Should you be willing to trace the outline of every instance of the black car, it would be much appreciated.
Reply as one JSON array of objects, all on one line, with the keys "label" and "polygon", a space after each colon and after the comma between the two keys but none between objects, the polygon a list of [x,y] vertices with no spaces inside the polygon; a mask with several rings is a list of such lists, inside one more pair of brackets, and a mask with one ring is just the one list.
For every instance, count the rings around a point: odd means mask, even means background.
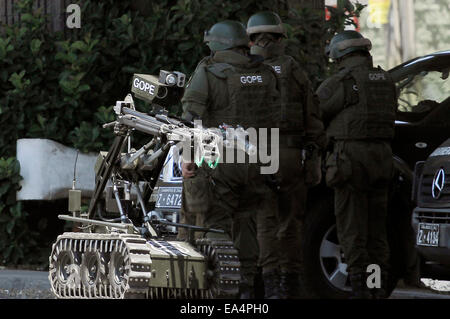
[{"label": "black car", "polygon": [[430,153],[449,137],[450,117],[450,81],[449,77],[450,65],[450,51],[442,51],[407,61],[389,71],[396,82],[399,92],[399,110],[397,114],[396,131],[393,147],[395,154],[406,162],[410,168],[414,168],[416,162],[426,159]]},{"label": "black car", "polygon": [[450,280],[450,138],[440,146],[428,157],[426,161],[421,161],[416,164],[414,184],[414,198],[417,202],[417,206],[414,210],[412,218],[412,224],[415,231],[417,248],[423,260],[423,268],[428,276],[434,279]]}]

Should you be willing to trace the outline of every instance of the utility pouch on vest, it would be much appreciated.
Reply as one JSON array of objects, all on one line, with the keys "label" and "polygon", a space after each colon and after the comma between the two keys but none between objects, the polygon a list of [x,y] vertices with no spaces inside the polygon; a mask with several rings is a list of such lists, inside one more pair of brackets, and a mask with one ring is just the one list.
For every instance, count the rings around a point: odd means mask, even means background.
[{"label": "utility pouch on vest", "polygon": [[352,170],[351,161],[343,151],[344,150],[340,149],[327,154],[326,163],[326,174],[325,178],[327,186],[332,187],[338,187],[342,185],[349,180],[352,174]]},{"label": "utility pouch on vest", "polygon": [[183,210],[190,213],[199,213],[201,214],[206,212],[210,209],[212,194],[212,185],[209,176],[204,172],[200,171],[204,169],[200,167],[196,175],[188,179],[183,179],[183,201],[182,199]]}]

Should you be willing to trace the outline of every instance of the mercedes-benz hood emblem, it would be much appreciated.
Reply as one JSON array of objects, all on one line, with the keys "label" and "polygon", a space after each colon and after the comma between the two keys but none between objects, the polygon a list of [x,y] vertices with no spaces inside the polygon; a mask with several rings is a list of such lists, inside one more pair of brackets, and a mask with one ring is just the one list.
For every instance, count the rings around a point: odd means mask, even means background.
[{"label": "mercedes-benz hood emblem", "polygon": [[440,196],[443,190],[445,183],[445,173],[443,167],[436,172],[436,173],[433,179],[432,186],[432,196],[434,199],[438,199]]}]

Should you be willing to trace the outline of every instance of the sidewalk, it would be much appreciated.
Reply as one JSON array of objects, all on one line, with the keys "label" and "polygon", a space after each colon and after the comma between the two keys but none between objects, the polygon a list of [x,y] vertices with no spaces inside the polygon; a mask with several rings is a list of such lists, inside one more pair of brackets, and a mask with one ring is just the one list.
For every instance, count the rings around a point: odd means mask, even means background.
[{"label": "sidewalk", "polygon": [[[44,271],[14,270],[0,270],[0,299],[55,299],[54,295],[50,292],[50,283],[48,279],[48,272]],[[427,289],[396,288],[389,299],[450,299],[450,294],[443,294]]]},{"label": "sidewalk", "polygon": [[18,299],[54,299],[53,295],[50,291],[50,283],[48,279],[48,272],[39,271],[17,270],[0,270],[0,299],[12,299],[10,298]]},{"label": "sidewalk", "polygon": [[435,292],[431,290],[423,289],[402,288],[398,288],[394,290],[389,299],[450,299],[450,295],[437,293],[439,292]]}]

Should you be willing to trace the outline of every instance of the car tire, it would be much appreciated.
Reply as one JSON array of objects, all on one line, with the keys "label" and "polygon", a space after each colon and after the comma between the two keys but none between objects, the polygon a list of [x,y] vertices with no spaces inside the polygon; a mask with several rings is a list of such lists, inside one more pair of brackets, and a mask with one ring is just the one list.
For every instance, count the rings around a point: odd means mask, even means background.
[{"label": "car tire", "polygon": [[[351,290],[348,275],[346,271],[345,257],[342,252],[337,237],[334,210],[334,202],[333,195],[325,197],[320,200],[312,200],[309,205],[302,229],[302,247],[301,252],[303,260],[302,267],[302,277],[304,297],[307,298],[346,299],[350,297]],[[392,266],[395,271],[389,275],[387,288],[389,297],[396,285],[400,274],[399,258],[391,258]],[[391,248],[391,255],[398,256],[398,247],[394,244],[396,240],[396,236],[389,234],[388,238]],[[387,231],[395,229],[392,227]]]},{"label": "car tire", "polygon": [[[304,221],[302,229],[302,247],[301,251],[302,257],[302,280],[305,297],[310,298],[344,299],[349,297],[350,292],[337,288],[329,279],[329,273],[325,272],[323,262],[320,257],[321,247],[326,236],[330,235],[335,224],[334,209],[332,197],[315,201],[311,201],[312,205],[309,205]],[[339,265],[336,263],[336,270],[338,270]]]}]

